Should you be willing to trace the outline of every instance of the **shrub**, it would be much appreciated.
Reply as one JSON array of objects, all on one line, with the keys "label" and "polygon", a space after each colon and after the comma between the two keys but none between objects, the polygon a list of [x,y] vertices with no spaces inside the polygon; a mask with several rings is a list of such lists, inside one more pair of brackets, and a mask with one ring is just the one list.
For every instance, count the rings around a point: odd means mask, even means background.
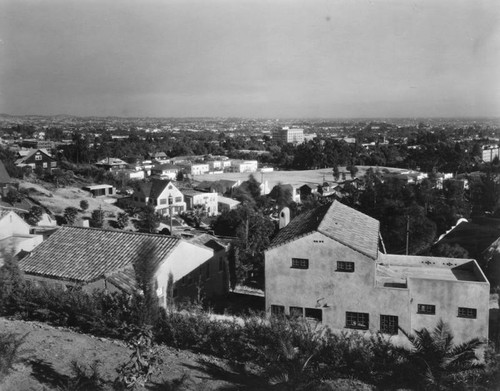
[{"label": "shrub", "polygon": [[66,207],[64,211],[64,217],[67,223],[67,224],[72,225],[75,223],[78,212],[78,209],[74,207]]},{"label": "shrub", "polygon": [[43,208],[39,206],[35,205],[31,207],[29,212],[26,217],[26,221],[32,226],[36,226],[38,223],[42,218],[43,212]]},{"label": "shrub", "polygon": [[89,222],[91,227],[98,228],[102,228],[104,224],[104,211],[100,208],[92,211],[91,216],[91,218]]},{"label": "shrub", "polygon": [[87,200],[84,199],[80,201],[80,208],[82,211],[86,211],[89,207],[89,204]]},{"label": "shrub", "polygon": [[20,349],[24,342],[28,334],[22,336],[12,333],[0,333],[0,379],[7,375],[12,369],[14,365],[19,361],[23,353]]},{"label": "shrub", "polygon": [[134,327],[130,329],[127,337],[129,347],[133,350],[128,362],[123,364],[118,371],[118,376],[115,381],[115,385],[117,389],[130,389],[135,390],[144,387],[150,381],[151,377],[158,368],[162,361],[158,356],[158,348],[153,342],[153,333],[150,326],[144,327]]},{"label": "shrub", "polygon": [[63,385],[58,387],[58,391],[86,391],[90,390],[97,391],[104,389],[104,382],[101,376],[100,369],[101,363],[97,359],[92,364],[88,365],[82,364],[76,361],[71,361],[71,368],[72,376]]},{"label": "shrub", "polygon": [[119,212],[117,218],[117,225],[119,229],[123,229],[127,227],[129,221],[129,217],[127,213],[125,212]]}]

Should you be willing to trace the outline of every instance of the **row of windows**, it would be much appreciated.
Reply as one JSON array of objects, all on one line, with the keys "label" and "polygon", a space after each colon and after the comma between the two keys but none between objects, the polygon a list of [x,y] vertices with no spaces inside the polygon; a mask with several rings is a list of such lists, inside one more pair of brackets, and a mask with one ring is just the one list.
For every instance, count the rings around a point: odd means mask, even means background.
[{"label": "row of windows", "polygon": [[[355,268],[354,262],[341,261],[337,261],[337,267],[336,271],[341,272],[354,272]],[[308,269],[309,267],[309,259],[299,258],[292,258],[292,263],[291,267],[293,268],[300,269]]]},{"label": "row of windows", "polygon": [[[345,327],[353,329],[367,330],[369,327],[369,313],[346,312],[346,318]],[[292,317],[303,317],[320,322],[322,322],[322,309],[318,308],[307,308],[295,306],[289,306],[289,315]],[[380,331],[383,333],[394,335],[398,333],[398,317],[391,315],[380,315]],[[285,316],[285,306],[279,305],[271,305],[271,314],[275,316]]]},{"label": "row of windows", "polygon": [[[367,330],[369,327],[369,313],[346,312],[346,316],[345,327],[353,329]],[[292,317],[303,317],[322,322],[322,309],[316,308],[306,308],[294,306],[289,306],[289,315]],[[380,332],[387,334],[395,335],[398,334],[398,316],[390,315],[380,315]],[[458,315],[459,317],[476,318],[476,309],[471,308],[459,307]],[[271,305],[271,313],[274,315],[285,315],[285,306],[277,305]]]},{"label": "row of windows", "polygon": [[[476,319],[477,317],[477,309],[473,308],[462,307],[458,307],[457,317]],[[425,304],[418,304],[417,309],[417,313],[422,314],[430,315],[434,315],[436,312],[436,307],[435,305]]]}]

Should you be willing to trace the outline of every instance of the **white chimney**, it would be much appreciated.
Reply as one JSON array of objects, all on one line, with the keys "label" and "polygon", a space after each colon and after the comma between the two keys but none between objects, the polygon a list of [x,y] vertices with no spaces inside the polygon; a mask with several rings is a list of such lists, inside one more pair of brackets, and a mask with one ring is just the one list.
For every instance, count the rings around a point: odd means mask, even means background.
[{"label": "white chimney", "polygon": [[279,217],[279,229],[281,229],[285,227],[290,221],[290,210],[288,207],[284,207],[280,212]]}]

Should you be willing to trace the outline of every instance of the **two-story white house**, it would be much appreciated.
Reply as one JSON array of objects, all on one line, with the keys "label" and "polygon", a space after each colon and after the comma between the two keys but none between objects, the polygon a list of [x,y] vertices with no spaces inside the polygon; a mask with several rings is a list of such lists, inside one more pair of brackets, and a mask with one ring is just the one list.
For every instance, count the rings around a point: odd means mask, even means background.
[{"label": "two-story white house", "polygon": [[162,180],[154,179],[146,183],[141,183],[140,188],[133,193],[132,198],[132,202],[136,205],[141,206],[146,205],[150,205],[154,207],[156,212],[162,215],[178,214],[186,210],[186,204],[182,193],[170,180]]},{"label": "two-story white house", "polygon": [[209,216],[214,216],[218,214],[218,194],[215,192],[204,192],[198,191],[191,189],[183,189],[182,191],[186,204],[188,210],[192,209],[196,206],[200,206],[204,207],[205,213]]},{"label": "two-story white house", "polygon": [[474,337],[487,338],[489,314],[489,283],[475,260],[418,256],[390,255],[379,251],[380,234],[378,221],[336,201],[297,216],[279,232],[265,253],[265,280],[266,310],[271,314],[283,314],[314,319],[333,329],[353,329],[397,335],[400,327],[408,332],[426,327],[432,329],[440,318],[449,324],[458,342]]}]

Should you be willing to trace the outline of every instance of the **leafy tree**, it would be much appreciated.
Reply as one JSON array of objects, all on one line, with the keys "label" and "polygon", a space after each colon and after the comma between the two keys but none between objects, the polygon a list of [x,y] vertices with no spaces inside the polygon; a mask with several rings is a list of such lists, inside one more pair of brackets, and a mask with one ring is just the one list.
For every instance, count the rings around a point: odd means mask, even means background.
[{"label": "leafy tree", "polygon": [[21,202],[25,199],[26,195],[25,193],[18,190],[14,188],[10,188],[4,198],[5,200],[6,201],[12,204],[16,203]]},{"label": "leafy tree", "polygon": [[123,229],[126,227],[127,227],[129,221],[129,217],[127,213],[125,212],[119,212],[117,216],[117,224],[119,229]]},{"label": "leafy tree", "polygon": [[3,249],[0,252],[0,258],[3,262],[3,264],[0,268],[0,314],[3,313],[8,305],[8,300],[14,300],[16,295],[19,293],[24,283],[24,277],[18,265],[18,261],[16,255],[12,252],[8,252]]},{"label": "leafy tree", "polygon": [[147,205],[142,208],[139,214],[139,219],[137,223],[138,229],[142,232],[151,233],[155,233],[158,227],[159,227],[160,219],[157,214],[153,206]]},{"label": "leafy tree", "polygon": [[67,224],[72,225],[75,223],[78,212],[78,209],[74,207],[66,207],[64,211],[64,217],[67,223]]},{"label": "leafy tree", "polygon": [[30,209],[29,213],[27,214],[26,219],[29,224],[33,226],[37,225],[39,221],[41,221],[43,213],[43,208],[37,205],[33,205]]},{"label": "leafy tree", "polygon": [[89,202],[86,200],[84,199],[80,201],[80,206],[81,210],[86,211],[89,207]]},{"label": "leafy tree", "polygon": [[349,171],[352,179],[353,177],[353,180],[356,176],[356,173],[359,171],[357,167],[355,165],[351,165],[349,168]]},{"label": "leafy tree", "polygon": [[466,249],[465,249],[458,244],[451,245],[447,243],[440,243],[436,248],[432,249],[432,255],[440,257],[461,258],[465,259],[469,258],[469,255]]},{"label": "leafy tree", "polygon": [[133,263],[137,284],[142,292],[142,298],[143,302],[141,314],[141,325],[154,325],[158,318],[159,314],[159,308],[158,297],[156,293],[157,285],[155,275],[158,263],[156,252],[156,245],[150,241],[146,241],[137,252],[135,261]]},{"label": "leafy tree", "polygon": [[413,368],[419,382],[426,389],[435,389],[439,390],[446,386],[453,375],[461,372],[482,369],[483,365],[478,363],[478,358],[476,355],[475,350],[481,346],[482,342],[476,337],[456,346],[453,342],[454,337],[447,324],[440,319],[435,327],[431,332],[426,328],[414,332],[414,334],[409,334],[403,330],[402,331],[411,343],[411,349],[407,351],[407,356],[409,361]]},{"label": "leafy tree", "polygon": [[102,228],[104,224],[104,211],[100,208],[92,211],[90,220],[89,222],[91,227],[98,228]]},{"label": "leafy tree", "polygon": [[180,182],[184,181],[184,173],[182,171],[178,171],[176,177],[176,181]]},{"label": "leafy tree", "polygon": [[336,163],[333,167],[333,176],[335,181],[338,181],[340,177],[340,172],[337,164]]},{"label": "leafy tree", "polygon": [[286,206],[288,206],[293,202],[292,193],[290,189],[282,184],[283,183],[279,183],[275,186],[274,186],[269,195],[275,202],[279,210]]}]

